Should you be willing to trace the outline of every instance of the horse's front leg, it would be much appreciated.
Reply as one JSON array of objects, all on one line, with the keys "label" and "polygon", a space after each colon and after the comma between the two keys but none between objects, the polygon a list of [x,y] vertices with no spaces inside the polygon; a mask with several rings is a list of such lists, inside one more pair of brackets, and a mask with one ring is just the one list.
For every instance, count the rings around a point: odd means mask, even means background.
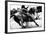
[{"label": "horse's front leg", "polygon": [[22,17],[20,21],[21,26],[23,26],[24,21],[23,21]]},{"label": "horse's front leg", "polygon": [[21,24],[22,28],[26,28],[25,23],[23,19],[21,19]]}]

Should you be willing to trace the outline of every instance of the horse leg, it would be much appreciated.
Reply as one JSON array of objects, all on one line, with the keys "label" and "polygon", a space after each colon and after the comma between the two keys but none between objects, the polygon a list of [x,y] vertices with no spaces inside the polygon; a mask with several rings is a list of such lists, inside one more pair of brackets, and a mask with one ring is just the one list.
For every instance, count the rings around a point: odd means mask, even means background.
[{"label": "horse leg", "polygon": [[20,22],[20,18],[19,20],[15,15],[14,18],[15,22],[16,22],[21,26]]},{"label": "horse leg", "polygon": [[24,21],[24,19],[21,24],[22,28],[26,28],[27,27],[23,25]]},{"label": "horse leg", "polygon": [[34,20],[33,20],[36,25],[39,26]]},{"label": "horse leg", "polygon": [[32,17],[29,17],[31,20],[32,21],[38,26],[39,26]]}]

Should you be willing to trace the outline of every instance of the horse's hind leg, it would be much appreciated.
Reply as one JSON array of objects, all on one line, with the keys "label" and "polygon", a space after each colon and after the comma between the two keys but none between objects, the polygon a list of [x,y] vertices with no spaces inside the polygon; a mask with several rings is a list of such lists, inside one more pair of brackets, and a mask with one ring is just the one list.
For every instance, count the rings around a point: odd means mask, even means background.
[{"label": "horse's hind leg", "polygon": [[14,18],[15,22],[16,22],[21,26],[20,22],[20,18],[19,20],[15,15]]}]

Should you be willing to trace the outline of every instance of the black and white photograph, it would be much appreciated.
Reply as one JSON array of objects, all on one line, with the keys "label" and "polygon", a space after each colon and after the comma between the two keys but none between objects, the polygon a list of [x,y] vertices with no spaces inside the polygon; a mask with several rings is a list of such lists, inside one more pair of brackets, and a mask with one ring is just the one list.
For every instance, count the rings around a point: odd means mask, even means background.
[{"label": "black and white photograph", "polygon": [[7,2],[8,6],[7,4],[7,26],[8,32],[20,32],[33,31],[37,31],[44,30],[44,11],[45,13],[44,8],[44,2],[43,4],[41,3],[37,3],[33,2],[35,3],[29,2]]}]

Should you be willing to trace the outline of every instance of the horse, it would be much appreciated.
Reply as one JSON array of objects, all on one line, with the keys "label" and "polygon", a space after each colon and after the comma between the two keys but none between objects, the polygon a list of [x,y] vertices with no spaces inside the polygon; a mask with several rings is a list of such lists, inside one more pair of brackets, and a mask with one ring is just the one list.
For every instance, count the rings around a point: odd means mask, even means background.
[{"label": "horse", "polygon": [[[14,15],[19,12],[16,10],[14,11],[12,10],[12,11],[10,11],[11,13],[10,13],[10,20],[13,17],[14,21],[17,22],[21,26],[20,21],[22,20],[18,18],[18,16]],[[14,16],[14,17],[13,16]]]},{"label": "horse", "polygon": [[[19,16],[17,16],[15,14],[19,12],[16,10],[14,11],[11,17],[13,17],[14,16],[14,18],[13,18],[15,22],[17,22],[20,26],[22,26],[22,28],[26,28],[26,26],[23,25],[24,22],[26,22],[26,23],[30,21],[30,22],[34,22],[38,26],[39,26],[35,21],[32,16],[29,15],[34,14],[34,12],[32,12],[31,7],[30,10],[28,11],[29,14],[28,15],[26,10],[24,10],[25,12],[19,13],[20,14]],[[18,18],[20,16],[21,18]],[[21,20],[21,23],[20,23]],[[26,13],[25,12],[26,12]],[[21,16],[20,15],[21,15]],[[23,16],[24,15],[24,16]]]}]

